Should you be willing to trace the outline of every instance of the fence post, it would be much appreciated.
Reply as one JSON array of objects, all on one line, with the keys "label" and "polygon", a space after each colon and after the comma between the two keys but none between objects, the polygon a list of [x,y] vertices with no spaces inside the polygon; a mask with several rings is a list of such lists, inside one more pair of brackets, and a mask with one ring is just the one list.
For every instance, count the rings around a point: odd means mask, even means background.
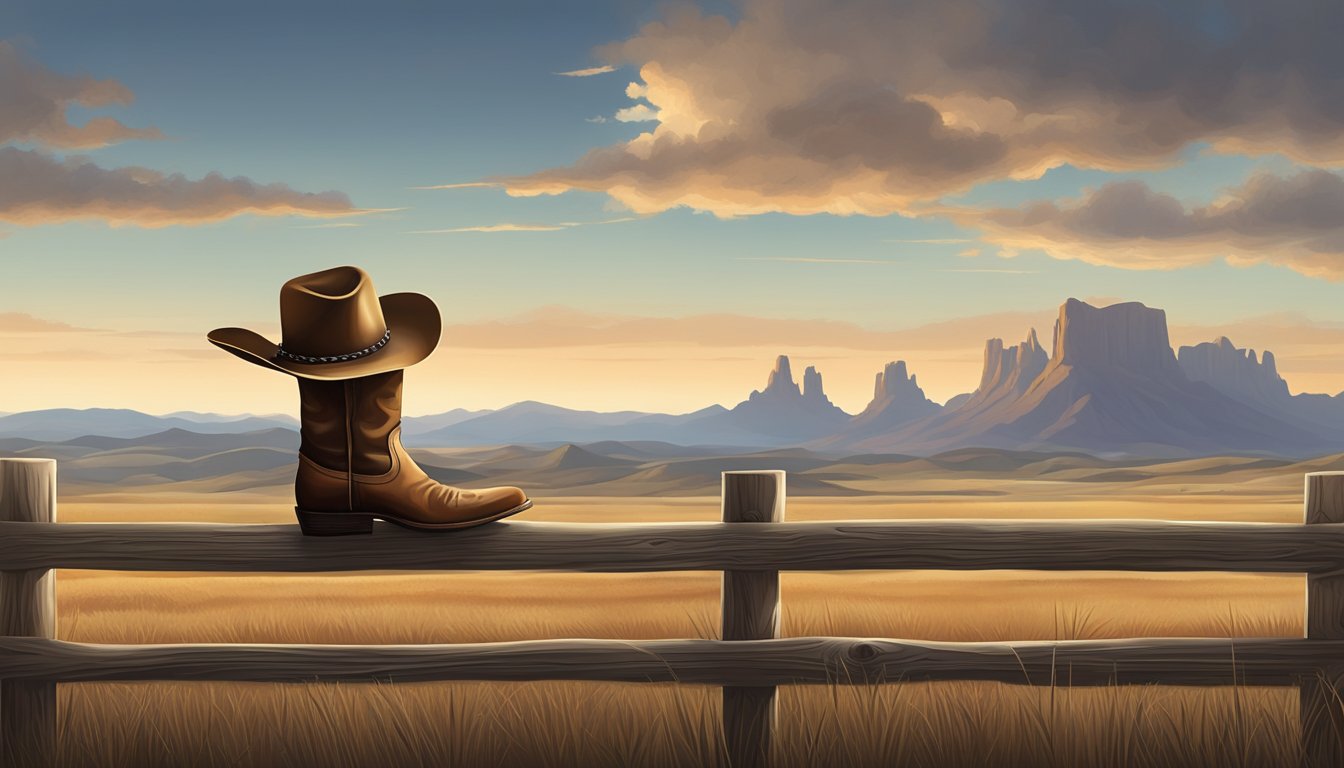
[{"label": "fence post", "polygon": [[[54,764],[56,745],[56,685],[54,681],[18,679],[0,679],[0,764],[11,766],[45,766]],[[0,571],[0,636],[55,638],[55,573],[47,568],[18,571]],[[56,522],[56,460],[0,458],[0,521]]]},{"label": "fence post", "polygon": [[[780,620],[779,570],[724,570],[721,599],[722,619],[722,639],[726,641],[779,638]],[[767,765],[776,718],[776,688],[772,686],[724,686],[722,697],[723,726],[731,768],[756,768]],[[779,470],[722,472],[722,520],[726,523],[771,523],[783,521],[785,512],[785,472]]]},{"label": "fence post", "polygon": [[[1336,664],[1321,670],[1321,675],[1303,680],[1300,690],[1300,705],[1303,749],[1302,764],[1305,768],[1344,766],[1344,701],[1341,697],[1341,668]],[[1304,637],[1311,639],[1344,639],[1344,575],[1308,575],[1306,581],[1306,607]],[[1344,523],[1344,472],[1318,472],[1305,474],[1305,524]]]}]

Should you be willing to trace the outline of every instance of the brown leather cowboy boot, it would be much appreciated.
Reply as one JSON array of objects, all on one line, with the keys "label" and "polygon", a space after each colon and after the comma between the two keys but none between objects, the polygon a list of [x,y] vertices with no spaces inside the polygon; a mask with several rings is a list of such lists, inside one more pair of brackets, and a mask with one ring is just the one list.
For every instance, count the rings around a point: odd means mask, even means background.
[{"label": "brown leather cowboy boot", "polygon": [[341,380],[298,379],[301,402],[301,446],[295,488],[297,518],[305,535],[371,534],[374,517],[411,528],[432,530],[466,528],[504,518],[529,508],[533,503],[516,487],[461,489],[436,482],[415,464],[400,442],[403,370]]}]

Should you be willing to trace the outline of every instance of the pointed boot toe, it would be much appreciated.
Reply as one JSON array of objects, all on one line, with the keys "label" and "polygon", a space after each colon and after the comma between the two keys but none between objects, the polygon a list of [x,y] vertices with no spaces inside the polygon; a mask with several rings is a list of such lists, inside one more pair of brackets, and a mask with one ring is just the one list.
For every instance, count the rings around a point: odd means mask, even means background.
[{"label": "pointed boot toe", "polygon": [[507,486],[481,488],[477,492],[481,498],[482,513],[492,516],[505,516],[522,511],[530,506],[531,502],[523,491],[517,487]]}]

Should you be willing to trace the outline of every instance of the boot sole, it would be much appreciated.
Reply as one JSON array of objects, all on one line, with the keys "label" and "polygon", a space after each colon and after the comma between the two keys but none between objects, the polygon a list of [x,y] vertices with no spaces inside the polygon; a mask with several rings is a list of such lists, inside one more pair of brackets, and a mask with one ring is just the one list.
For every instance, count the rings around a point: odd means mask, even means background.
[{"label": "boot sole", "polygon": [[323,512],[306,510],[296,507],[295,512],[303,536],[330,536],[371,534],[373,530],[373,520],[380,519],[412,530],[456,530],[479,526],[517,514],[532,507],[533,503],[530,499],[520,505],[485,518],[459,522],[435,524],[421,523],[380,513],[346,512]]}]

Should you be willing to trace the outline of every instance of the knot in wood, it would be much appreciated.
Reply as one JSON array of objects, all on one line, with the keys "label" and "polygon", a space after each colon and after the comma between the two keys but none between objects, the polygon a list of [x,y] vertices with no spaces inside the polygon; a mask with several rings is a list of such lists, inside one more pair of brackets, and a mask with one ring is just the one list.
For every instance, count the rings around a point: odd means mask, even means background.
[{"label": "knot in wood", "polygon": [[860,642],[854,644],[851,648],[849,654],[851,658],[857,661],[867,661],[877,657],[880,652],[878,646],[872,643],[864,642]]}]

